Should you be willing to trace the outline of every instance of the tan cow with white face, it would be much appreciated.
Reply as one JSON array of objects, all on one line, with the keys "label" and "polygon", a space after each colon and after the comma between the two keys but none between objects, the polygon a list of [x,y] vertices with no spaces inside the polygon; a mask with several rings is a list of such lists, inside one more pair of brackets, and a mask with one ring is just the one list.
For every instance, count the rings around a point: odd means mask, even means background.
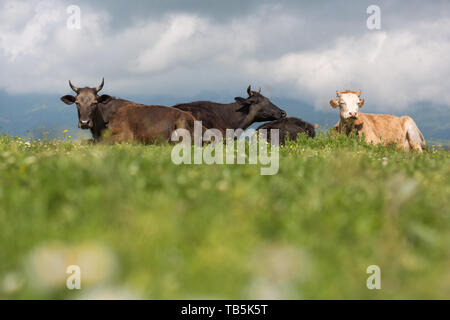
[{"label": "tan cow with white face", "polygon": [[412,149],[422,152],[426,147],[425,139],[413,119],[407,116],[399,117],[382,114],[369,114],[358,112],[364,103],[364,99],[360,97],[362,91],[355,91],[347,90],[342,92],[336,91],[337,99],[330,100],[330,105],[334,108],[339,107],[340,113],[340,119],[335,127],[338,132],[348,134],[354,130],[360,137],[364,134],[366,142],[376,144],[380,143],[385,144],[395,143],[406,152]]}]

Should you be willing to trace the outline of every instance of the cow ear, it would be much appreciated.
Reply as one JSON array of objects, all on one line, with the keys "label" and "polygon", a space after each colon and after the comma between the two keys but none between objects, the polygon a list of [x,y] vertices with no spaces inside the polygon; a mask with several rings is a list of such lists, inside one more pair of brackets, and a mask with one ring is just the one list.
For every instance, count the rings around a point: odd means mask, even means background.
[{"label": "cow ear", "polygon": [[70,105],[74,103],[75,103],[76,99],[77,98],[71,95],[66,95],[62,97],[61,98],[61,99],[65,104]]},{"label": "cow ear", "polygon": [[239,112],[243,112],[247,113],[249,112],[249,108],[250,104],[246,99],[240,97],[236,97],[235,100],[237,102],[241,105],[241,109],[240,107],[237,111]]},{"label": "cow ear", "polygon": [[111,102],[109,101],[113,98],[111,96],[107,95],[102,95],[97,99],[98,101],[98,103],[107,104],[105,103]]},{"label": "cow ear", "polygon": [[335,108],[339,106],[339,104],[335,99],[331,99],[333,100],[330,100],[330,104],[332,108]]},{"label": "cow ear", "polygon": [[361,108],[364,104],[365,101],[364,98],[361,98],[360,101],[359,108]]}]

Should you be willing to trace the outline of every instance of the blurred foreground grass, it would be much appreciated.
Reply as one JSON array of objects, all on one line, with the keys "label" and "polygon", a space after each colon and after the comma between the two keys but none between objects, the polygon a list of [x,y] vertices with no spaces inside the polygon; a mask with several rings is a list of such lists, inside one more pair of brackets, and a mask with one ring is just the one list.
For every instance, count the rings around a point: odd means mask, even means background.
[{"label": "blurred foreground grass", "polygon": [[[258,165],[173,165],[170,159],[171,147],[127,145],[105,146],[82,145],[68,141],[26,142],[17,138],[0,137],[0,298],[87,298],[146,298],[150,299],[217,298],[231,299],[368,298],[450,298],[450,159],[448,151],[434,148],[426,154],[408,154],[394,149],[365,145],[348,137],[329,138],[322,135],[313,141],[303,137],[281,149],[279,174],[261,177]],[[72,264],[81,266],[81,290],[66,290],[66,267]],[[381,267],[381,290],[368,290],[366,268],[374,264]]]}]

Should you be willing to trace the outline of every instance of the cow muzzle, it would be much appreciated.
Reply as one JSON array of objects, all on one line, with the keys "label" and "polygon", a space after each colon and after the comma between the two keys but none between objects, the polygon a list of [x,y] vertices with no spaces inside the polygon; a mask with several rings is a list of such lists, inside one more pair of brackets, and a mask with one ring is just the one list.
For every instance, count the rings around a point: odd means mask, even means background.
[{"label": "cow muzzle", "polygon": [[348,112],[348,114],[346,118],[350,120],[356,120],[358,117],[358,112]]},{"label": "cow muzzle", "polygon": [[88,129],[92,128],[92,122],[89,120],[79,120],[78,127],[82,129]]}]

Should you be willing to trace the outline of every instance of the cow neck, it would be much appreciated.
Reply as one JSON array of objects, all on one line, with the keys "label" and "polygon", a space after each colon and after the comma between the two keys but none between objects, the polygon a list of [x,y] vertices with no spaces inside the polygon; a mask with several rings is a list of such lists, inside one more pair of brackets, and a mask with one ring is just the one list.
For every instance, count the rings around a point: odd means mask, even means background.
[{"label": "cow neck", "polygon": [[246,113],[238,111],[242,106],[241,104],[237,103],[232,103],[230,106],[234,116],[232,125],[233,129],[241,129],[246,130],[253,122],[253,117],[249,114],[251,113]]},{"label": "cow neck", "polygon": [[102,116],[98,109],[97,107],[93,119],[93,128],[90,129],[92,135],[94,139],[94,141],[99,141],[101,138],[103,131],[107,128]]},{"label": "cow neck", "polygon": [[113,98],[109,102],[105,104],[99,105],[95,112],[94,117],[94,125],[91,131],[95,141],[100,141],[103,131],[108,128],[108,124],[114,116],[115,113],[120,106],[129,101],[120,99]]}]

